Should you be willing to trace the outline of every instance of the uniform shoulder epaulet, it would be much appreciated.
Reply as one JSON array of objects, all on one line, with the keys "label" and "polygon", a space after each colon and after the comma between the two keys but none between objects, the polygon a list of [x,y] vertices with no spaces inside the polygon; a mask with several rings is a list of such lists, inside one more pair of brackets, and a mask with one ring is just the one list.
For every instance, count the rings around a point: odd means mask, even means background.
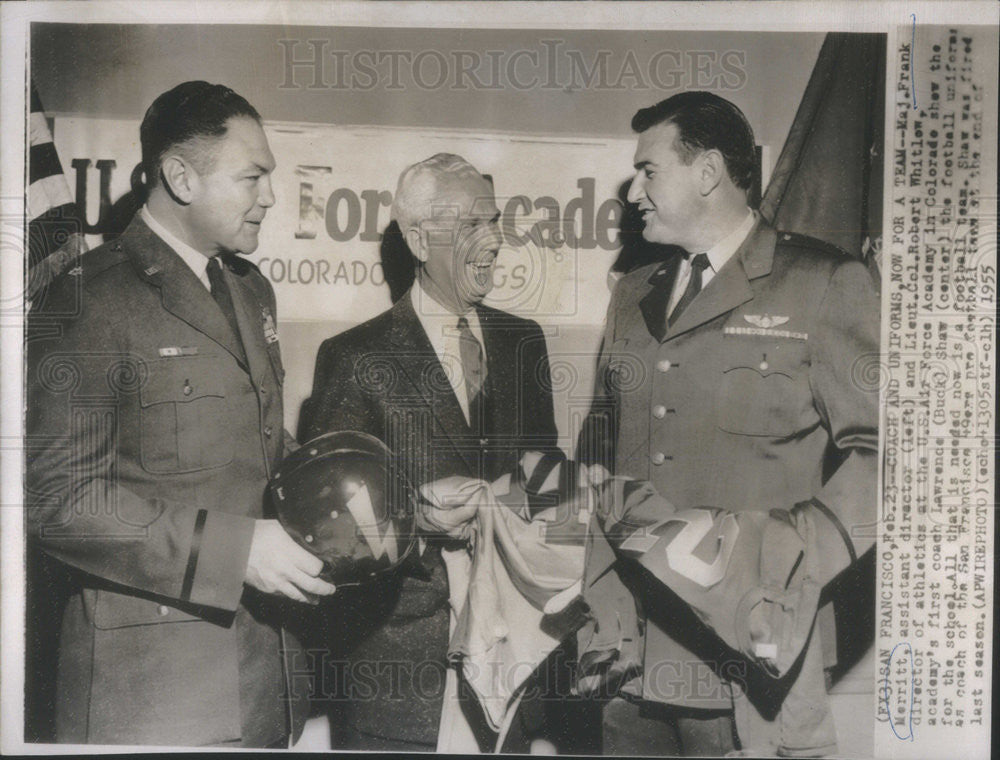
[{"label": "uniform shoulder epaulet", "polygon": [[810,236],[793,232],[777,231],[777,246],[782,247],[804,248],[818,251],[837,258],[844,258],[849,259],[854,258],[845,250],[838,245]]},{"label": "uniform shoulder epaulet", "polygon": [[67,306],[78,303],[83,288],[104,273],[125,261],[127,257],[120,243],[115,239],[84,253],[67,265],[65,269],[55,276],[32,297],[32,311],[36,314],[57,314],[64,315],[77,313],[78,306]]},{"label": "uniform shoulder epaulet", "polygon": [[66,273],[71,276],[82,276],[84,284],[89,282],[108,270],[127,260],[127,255],[121,243],[116,239],[103,244],[92,250],[85,253],[80,256],[75,266],[69,269]]}]

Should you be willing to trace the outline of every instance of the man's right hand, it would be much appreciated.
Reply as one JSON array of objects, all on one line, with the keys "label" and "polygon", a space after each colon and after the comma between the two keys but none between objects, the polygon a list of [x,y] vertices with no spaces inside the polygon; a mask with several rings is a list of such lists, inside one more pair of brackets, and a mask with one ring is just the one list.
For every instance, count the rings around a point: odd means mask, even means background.
[{"label": "man's right hand", "polygon": [[301,547],[287,534],[278,520],[256,520],[246,572],[245,582],[263,592],[282,595],[301,602],[318,603],[318,597],[328,596],[336,592],[336,586],[317,577],[324,567],[322,561]]}]

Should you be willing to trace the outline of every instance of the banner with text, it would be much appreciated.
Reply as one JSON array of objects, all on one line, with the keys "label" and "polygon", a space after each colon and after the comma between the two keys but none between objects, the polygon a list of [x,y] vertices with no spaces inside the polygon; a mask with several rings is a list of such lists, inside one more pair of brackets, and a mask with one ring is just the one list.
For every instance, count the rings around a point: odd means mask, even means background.
[{"label": "banner with text", "polygon": [[[601,325],[609,296],[607,274],[621,247],[622,187],[630,177],[634,139],[561,138],[365,127],[311,126],[270,123],[264,127],[278,164],[272,179],[277,202],[266,217],[254,261],[275,286],[282,321],[334,321],[352,323],[372,317],[389,306],[393,262],[407,255],[398,236],[385,236],[398,176],[408,165],[439,152],[459,153],[493,180],[505,240],[495,272],[494,290],[487,303],[550,324]],[[58,151],[64,157],[94,246],[112,225],[116,208],[129,209],[130,174],[140,159],[139,121],[56,117],[54,134]],[[394,240],[396,251],[386,251]]]}]

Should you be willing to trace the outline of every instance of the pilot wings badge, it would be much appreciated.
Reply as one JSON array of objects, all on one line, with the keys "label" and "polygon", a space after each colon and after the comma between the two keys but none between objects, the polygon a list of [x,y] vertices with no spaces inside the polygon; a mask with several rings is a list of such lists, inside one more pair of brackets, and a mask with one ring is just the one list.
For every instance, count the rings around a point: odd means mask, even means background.
[{"label": "pilot wings badge", "polygon": [[764,329],[768,329],[782,325],[788,322],[790,318],[789,316],[773,316],[766,313],[762,315],[752,315],[750,314],[744,315],[744,319],[751,324]]}]

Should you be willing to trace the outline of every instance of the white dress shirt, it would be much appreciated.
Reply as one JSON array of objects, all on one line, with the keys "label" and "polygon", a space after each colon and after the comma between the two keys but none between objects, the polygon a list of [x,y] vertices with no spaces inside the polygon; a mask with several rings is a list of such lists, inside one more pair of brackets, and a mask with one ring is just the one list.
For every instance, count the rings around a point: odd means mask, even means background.
[{"label": "white dress shirt", "polygon": [[[702,275],[702,290],[706,287],[712,278],[737,251],[751,231],[756,221],[756,214],[748,208],[747,215],[741,223],[706,252],[710,265],[704,269]],[[674,286],[667,310],[667,315],[671,313],[684,292],[691,277],[693,254],[682,260]]]},{"label": "white dress shirt", "polygon": [[[444,369],[467,422],[469,422],[469,401],[466,389],[461,353],[458,323],[459,317],[434,300],[416,280],[411,290],[412,305],[420,322]],[[466,319],[473,336],[478,340],[483,352],[483,360],[486,361],[485,346],[481,325],[475,307],[462,315]]]},{"label": "white dress shirt", "polygon": [[150,212],[148,206],[144,205],[140,211],[141,218],[153,232],[165,242],[169,247],[173,249],[210,292],[211,288],[207,273],[209,258],[182,241],[166,229]]}]

